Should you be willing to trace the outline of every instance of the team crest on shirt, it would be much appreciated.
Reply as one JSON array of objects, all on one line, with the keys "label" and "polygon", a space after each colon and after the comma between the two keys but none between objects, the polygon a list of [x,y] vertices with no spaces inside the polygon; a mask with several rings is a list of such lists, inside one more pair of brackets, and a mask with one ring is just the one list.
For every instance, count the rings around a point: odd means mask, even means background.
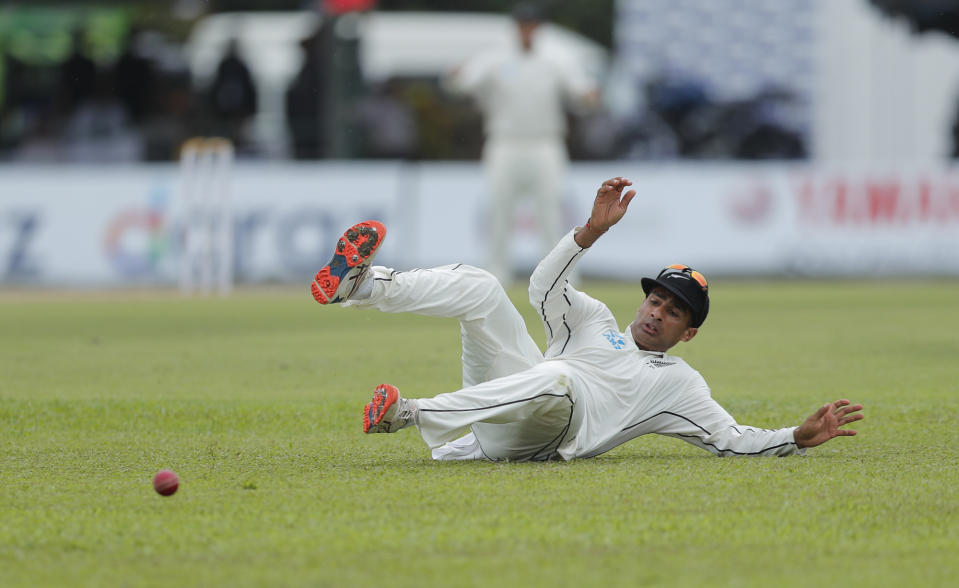
[{"label": "team crest on shirt", "polygon": [[670,366],[675,365],[675,361],[668,360],[661,358],[651,358],[647,360],[650,365],[655,368],[666,367]]},{"label": "team crest on shirt", "polygon": [[616,332],[612,330],[610,330],[603,333],[604,336],[615,349],[622,349],[626,347],[626,340],[621,333]]}]

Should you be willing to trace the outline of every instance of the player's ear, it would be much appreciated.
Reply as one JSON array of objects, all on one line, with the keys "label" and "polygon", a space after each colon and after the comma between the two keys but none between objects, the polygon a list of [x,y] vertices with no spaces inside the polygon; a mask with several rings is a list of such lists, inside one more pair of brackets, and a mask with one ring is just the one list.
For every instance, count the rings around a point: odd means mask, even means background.
[{"label": "player's ear", "polygon": [[688,327],[684,332],[680,339],[681,341],[686,342],[690,341],[698,332],[698,328],[694,327]]}]

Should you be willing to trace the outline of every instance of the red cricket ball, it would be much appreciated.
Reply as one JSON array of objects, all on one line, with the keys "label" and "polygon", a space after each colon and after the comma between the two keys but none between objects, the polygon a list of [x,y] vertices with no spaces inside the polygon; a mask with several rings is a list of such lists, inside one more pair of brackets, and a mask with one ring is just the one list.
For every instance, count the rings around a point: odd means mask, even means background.
[{"label": "red cricket ball", "polygon": [[153,486],[157,493],[164,496],[169,496],[175,493],[179,486],[179,479],[176,473],[167,469],[165,469],[158,472],[153,479]]}]

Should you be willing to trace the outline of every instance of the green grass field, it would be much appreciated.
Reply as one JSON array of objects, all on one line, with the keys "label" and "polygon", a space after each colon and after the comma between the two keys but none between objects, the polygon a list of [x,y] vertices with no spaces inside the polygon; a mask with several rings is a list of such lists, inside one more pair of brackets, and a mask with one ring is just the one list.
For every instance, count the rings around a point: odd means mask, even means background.
[{"label": "green grass field", "polygon": [[[388,380],[412,397],[456,390],[460,379],[458,327],[450,321],[317,306],[306,291],[242,292],[229,299],[182,299],[174,294],[0,294],[0,586],[550,586],[947,586],[959,579],[959,368],[959,282],[714,282],[711,317],[695,340],[674,349],[707,377],[715,398],[742,423],[770,428],[797,424],[825,401],[845,396],[866,406],[858,437],[837,439],[801,458],[717,458],[674,439],[643,437],[595,459],[560,463],[435,463],[415,431],[364,437],[360,412],[375,385]],[[639,302],[637,285],[588,284],[582,289],[607,302],[625,326]],[[183,480],[178,493],[166,499],[154,493],[150,478],[161,468],[173,468]],[[520,289],[512,293],[540,344],[544,336]]]}]

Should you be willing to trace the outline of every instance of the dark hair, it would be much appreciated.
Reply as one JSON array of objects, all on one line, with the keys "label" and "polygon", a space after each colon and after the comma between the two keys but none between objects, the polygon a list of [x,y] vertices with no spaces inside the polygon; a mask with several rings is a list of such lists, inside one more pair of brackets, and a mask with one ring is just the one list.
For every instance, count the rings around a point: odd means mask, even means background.
[{"label": "dark hair", "polygon": [[520,22],[539,22],[543,20],[544,16],[542,8],[538,4],[531,2],[519,2],[514,7],[512,11],[512,16],[515,21]]}]

